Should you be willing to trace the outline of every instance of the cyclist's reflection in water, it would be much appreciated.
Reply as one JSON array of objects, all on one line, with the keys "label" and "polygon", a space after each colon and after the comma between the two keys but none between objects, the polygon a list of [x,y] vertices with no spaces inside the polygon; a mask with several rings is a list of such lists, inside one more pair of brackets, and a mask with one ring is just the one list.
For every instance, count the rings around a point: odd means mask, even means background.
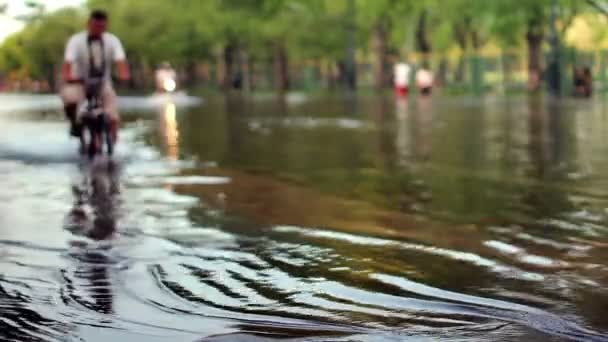
[{"label": "cyclist's reflection in water", "polygon": [[97,161],[89,165],[82,167],[82,180],[72,186],[75,199],[74,204],[66,220],[66,227],[76,235],[83,236],[93,240],[89,243],[85,242],[73,242],[70,256],[77,260],[77,266],[71,278],[66,277],[69,286],[71,299],[86,307],[99,313],[108,314],[113,313],[113,303],[112,286],[107,269],[116,263],[111,260],[110,254],[112,250],[111,242],[116,231],[117,194],[119,193],[119,168],[111,162],[107,161]]}]

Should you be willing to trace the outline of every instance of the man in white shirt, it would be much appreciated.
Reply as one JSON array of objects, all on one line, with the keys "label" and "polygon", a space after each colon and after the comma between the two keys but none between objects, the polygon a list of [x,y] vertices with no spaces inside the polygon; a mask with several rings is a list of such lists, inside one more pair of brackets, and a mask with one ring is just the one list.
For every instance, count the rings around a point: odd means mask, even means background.
[{"label": "man in white shirt", "polygon": [[113,63],[117,65],[118,76],[120,80],[125,81],[130,80],[130,74],[124,50],[119,39],[111,33],[106,32],[108,23],[108,16],[104,11],[96,10],[91,13],[86,30],[72,36],[67,43],[62,71],[62,76],[64,84],[61,94],[66,114],[71,123],[70,134],[79,138],[82,134],[82,128],[78,116],[78,107],[86,98],[87,89],[94,84],[100,84],[100,96],[104,111],[110,118],[113,140],[116,141],[119,121],[116,94],[112,86],[111,72]]}]

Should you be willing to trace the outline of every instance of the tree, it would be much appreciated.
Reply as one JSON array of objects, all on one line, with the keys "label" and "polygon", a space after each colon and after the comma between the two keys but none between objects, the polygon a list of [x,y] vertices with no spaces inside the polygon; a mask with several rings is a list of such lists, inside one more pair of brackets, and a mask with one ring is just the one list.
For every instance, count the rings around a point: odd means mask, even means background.
[{"label": "tree", "polygon": [[17,70],[28,74],[32,77],[39,79],[45,79],[52,87],[56,87],[57,83],[56,77],[59,68],[63,61],[64,48],[68,37],[79,30],[84,22],[81,13],[74,9],[64,9],[45,16],[44,19],[36,20],[29,23],[24,30],[7,39],[0,50],[0,69],[7,70]]},{"label": "tree", "polygon": [[[496,38],[507,46],[517,46],[520,37],[524,37],[528,53],[528,80],[529,89],[534,91],[539,89],[543,76],[544,62],[543,44],[546,39],[550,21],[551,0],[537,0],[533,1],[523,0],[497,0],[492,2],[494,6],[495,19],[493,27]],[[573,0],[558,0],[560,29],[559,34],[563,36],[574,18],[584,10],[584,2]],[[501,13],[509,13],[509,15],[498,15]],[[557,38],[561,40],[562,36]]]},{"label": "tree", "polygon": [[[438,78],[444,79],[448,54],[457,46],[462,54],[457,75],[464,75],[466,53],[479,53],[489,40],[502,48],[527,50],[530,89],[538,89],[545,69],[544,62],[551,0],[428,0],[422,1],[406,0],[173,0],[88,0],[87,7],[106,9],[110,14],[110,30],[120,37],[127,51],[137,86],[144,86],[150,78],[151,71],[160,61],[171,60],[189,84],[194,85],[201,66],[215,65],[217,79],[225,89],[236,87],[247,89],[255,88],[255,65],[271,70],[276,88],[282,91],[287,90],[297,79],[292,72],[302,65],[315,66],[330,85],[338,81],[352,88],[356,85],[355,58],[360,57],[371,62],[375,87],[381,89],[388,85],[390,78],[390,56],[401,56],[414,51],[424,55],[423,64],[429,64],[431,54],[441,57]],[[4,43],[0,49],[0,66],[5,70],[13,70],[52,80],[53,70],[61,59],[62,48],[69,35],[79,29],[85,23],[85,14],[75,10],[65,10],[48,14],[43,11],[31,18],[24,30]],[[558,0],[558,34],[563,35],[575,17],[593,8],[601,10],[607,8],[608,0]]]},{"label": "tree", "polygon": [[[389,75],[389,55],[391,50],[398,51],[401,47],[405,45],[405,38],[411,29],[411,25],[412,19],[416,17],[418,8],[416,6],[416,2],[409,0],[380,0],[372,1],[361,0],[356,4],[360,8],[358,17],[359,27],[362,34],[370,38],[370,47],[373,63],[373,69],[375,88],[380,89],[386,87],[390,78]],[[391,40],[392,37],[400,37],[395,40]]]}]

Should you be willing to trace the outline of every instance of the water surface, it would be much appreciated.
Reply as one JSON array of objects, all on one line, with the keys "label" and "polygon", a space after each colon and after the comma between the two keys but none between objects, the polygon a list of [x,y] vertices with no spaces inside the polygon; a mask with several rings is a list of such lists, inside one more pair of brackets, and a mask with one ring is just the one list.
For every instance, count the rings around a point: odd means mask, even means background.
[{"label": "water surface", "polygon": [[608,149],[604,143],[608,127],[604,100],[555,102],[540,98],[458,98],[437,96],[413,101],[364,96],[289,97],[282,101],[271,98],[212,97],[199,106],[187,108],[176,103],[133,98],[123,100],[125,125],[114,161],[101,158],[91,163],[78,158],[53,97],[13,96],[2,97],[0,160],[0,339],[12,341],[245,341],[290,339],[295,341],[508,340],[608,340],[608,261],[607,183]]}]

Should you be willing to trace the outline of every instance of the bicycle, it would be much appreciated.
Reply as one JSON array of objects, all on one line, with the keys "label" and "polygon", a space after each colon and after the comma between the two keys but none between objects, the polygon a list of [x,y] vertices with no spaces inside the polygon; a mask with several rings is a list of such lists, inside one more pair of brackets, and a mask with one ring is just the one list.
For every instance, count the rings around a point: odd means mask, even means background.
[{"label": "bicycle", "polygon": [[[103,154],[103,142],[105,141],[107,155],[113,155],[114,143],[111,132],[111,122],[108,114],[103,111],[101,94],[104,81],[98,80],[87,81],[85,88],[87,103],[84,113],[81,115],[83,128],[85,128],[81,135],[81,148],[87,151],[89,158],[93,158],[97,155]],[[85,131],[89,131],[89,142],[87,143],[85,135]]]}]

